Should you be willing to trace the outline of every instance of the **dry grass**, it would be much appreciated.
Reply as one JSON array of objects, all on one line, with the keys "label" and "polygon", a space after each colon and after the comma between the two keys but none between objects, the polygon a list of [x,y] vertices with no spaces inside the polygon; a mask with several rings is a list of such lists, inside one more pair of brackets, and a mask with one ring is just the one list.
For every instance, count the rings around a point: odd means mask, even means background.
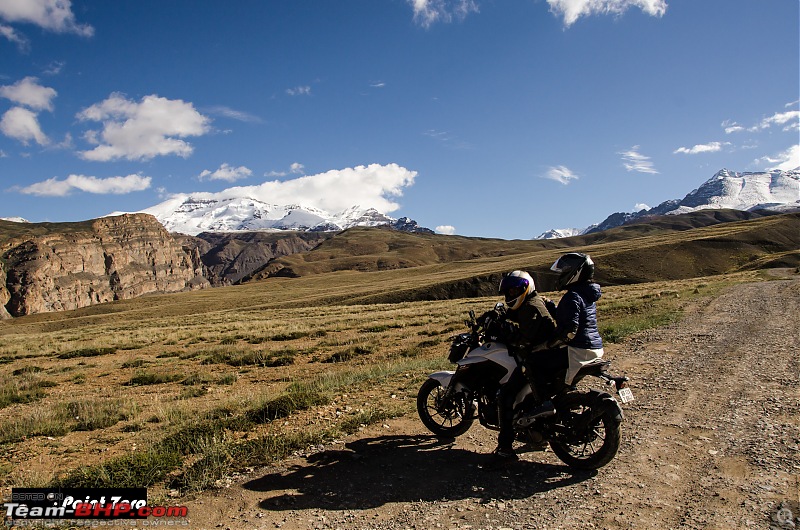
[{"label": "dry grass", "polygon": [[[356,429],[363,422],[412,411],[417,388],[428,372],[446,367],[447,337],[460,331],[469,308],[479,312],[493,305],[497,297],[362,305],[320,304],[320,298],[349,290],[364,292],[390,291],[409,282],[395,271],[387,273],[336,273],[324,276],[326,289],[314,288],[314,281],[283,278],[204,292],[149,297],[70,312],[25,317],[1,324],[0,379],[15,382],[14,396],[37,381],[50,381],[33,396],[7,400],[0,412],[0,481],[13,485],[47,482],[76,485],[138,485],[194,491],[210,487],[238,466],[262,464],[313,443]],[[757,280],[756,272],[732,276],[605,288],[599,310],[607,339],[622,340],[627,333],[677,318],[684,303],[710,294],[726,282]],[[305,297],[316,300],[299,308],[296,304]]]},{"label": "dry grass", "polygon": [[[474,240],[447,247],[441,238],[391,239],[360,242],[364,256],[374,256],[390,270],[367,272],[344,270],[299,278],[281,278],[210,290],[128,300],[68,312],[33,315],[0,323],[0,482],[9,485],[47,484],[145,486],[193,491],[211,487],[238,466],[262,464],[380,418],[413,411],[416,391],[427,372],[446,367],[447,337],[462,330],[467,310],[481,312],[495,304],[496,278],[504,271],[520,268],[537,272],[547,267],[562,251],[557,243]],[[759,280],[757,271],[718,276],[721,266],[744,270],[756,264],[792,259],[796,253],[778,249],[797,241],[797,217],[777,216],[747,223],[733,223],[675,233],[657,229],[625,239],[598,235],[584,241],[598,265],[600,279],[640,284],[605,287],[599,306],[601,331],[609,344],[638,331],[679,319],[684,305],[712,295],[729,282]],[[319,259],[324,253],[304,256],[304,267],[336,267],[337,258]],[[428,264],[400,270],[392,269],[392,256]],[[697,248],[722,248],[706,260],[696,260]],[[707,264],[712,277],[697,279],[698,263]],[[363,232],[355,231],[350,236],[363,239]]]}]

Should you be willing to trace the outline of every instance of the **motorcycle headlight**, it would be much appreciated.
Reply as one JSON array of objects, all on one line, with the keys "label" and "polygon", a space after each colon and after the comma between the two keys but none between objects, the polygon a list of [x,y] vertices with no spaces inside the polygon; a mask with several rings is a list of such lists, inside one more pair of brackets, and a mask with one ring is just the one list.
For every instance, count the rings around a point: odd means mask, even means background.
[{"label": "motorcycle headlight", "polygon": [[452,341],[448,357],[450,362],[455,363],[464,358],[469,349],[469,334],[464,334],[454,337],[453,341]]}]

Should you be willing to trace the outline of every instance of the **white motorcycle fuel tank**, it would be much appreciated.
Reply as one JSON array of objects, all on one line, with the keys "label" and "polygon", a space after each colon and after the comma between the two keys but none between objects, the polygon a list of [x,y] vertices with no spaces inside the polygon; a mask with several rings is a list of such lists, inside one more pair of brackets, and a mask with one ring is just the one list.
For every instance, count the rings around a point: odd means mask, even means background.
[{"label": "white motorcycle fuel tank", "polygon": [[[514,358],[510,355],[507,347],[502,343],[490,341],[468,352],[465,357],[458,361],[456,364],[462,366],[489,361],[496,363],[506,369],[506,373],[500,381],[500,384],[506,384],[517,364]],[[451,371],[442,371],[431,374],[429,377],[439,381],[444,387],[448,386],[452,377],[455,372]]]}]

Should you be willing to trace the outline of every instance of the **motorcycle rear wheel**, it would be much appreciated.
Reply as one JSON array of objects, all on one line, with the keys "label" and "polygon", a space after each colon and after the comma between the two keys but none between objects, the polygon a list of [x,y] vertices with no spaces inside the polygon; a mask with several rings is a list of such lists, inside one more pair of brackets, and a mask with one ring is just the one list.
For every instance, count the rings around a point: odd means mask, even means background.
[{"label": "motorcycle rear wheel", "polygon": [[445,389],[437,380],[427,379],[418,392],[417,401],[417,411],[422,422],[434,435],[445,438],[454,438],[463,434],[470,428],[474,420],[475,406],[471,403],[466,403],[464,399],[458,399],[458,396],[448,398],[445,403]]},{"label": "motorcycle rear wheel", "polygon": [[[599,417],[593,421],[583,433],[571,440],[557,439],[550,439],[550,446],[557,457],[572,468],[587,470],[597,469],[609,463],[615,456],[619,448],[621,436],[620,424],[615,414],[611,410],[605,409]],[[592,407],[604,407],[603,403],[593,400],[588,394],[580,393],[567,399],[565,404],[569,409],[570,418],[576,419],[583,414],[590,414]]]}]

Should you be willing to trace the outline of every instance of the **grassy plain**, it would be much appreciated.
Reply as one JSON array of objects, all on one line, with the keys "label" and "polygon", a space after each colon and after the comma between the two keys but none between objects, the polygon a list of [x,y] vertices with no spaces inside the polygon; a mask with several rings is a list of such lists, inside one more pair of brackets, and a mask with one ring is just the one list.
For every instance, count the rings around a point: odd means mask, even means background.
[{"label": "grassy plain", "polygon": [[386,231],[352,230],[325,242],[313,252],[282,258],[276,266],[293,277],[272,277],[235,286],[120,301],[67,312],[32,315],[0,322],[0,481],[3,486],[148,486],[155,495],[180,495],[223,485],[233,474],[341,436],[388,417],[413,412],[417,389],[429,372],[447,368],[448,337],[464,330],[463,320],[470,309],[481,312],[492,307],[501,271],[532,270],[542,291],[548,286],[547,268],[567,247],[589,252],[598,264],[598,277],[605,293],[599,304],[601,330],[613,358],[614,344],[632,333],[676,321],[686,304],[700,303],[732,282],[761,280],[758,269],[767,266],[795,267],[800,263],[799,214],[698,227],[668,225],[683,221],[671,219],[646,226],[625,227],[561,242],[527,242],[407,235]]},{"label": "grassy plain", "polygon": [[[148,486],[156,493],[178,495],[223,485],[230,475],[355,431],[363,425],[413,411],[416,391],[428,372],[447,368],[448,337],[465,329],[462,321],[470,309],[480,312],[493,306],[496,297],[373,304],[354,303],[365,294],[413,286],[416,269],[370,273],[340,272],[296,279],[282,278],[199,292],[147,297],[68,312],[27,316],[0,324],[0,448],[0,480],[6,486]],[[683,305],[710,295],[731,282],[758,279],[756,271],[714,277],[607,287],[599,305],[603,333],[609,343],[622,340],[631,333],[679,319]]]}]

